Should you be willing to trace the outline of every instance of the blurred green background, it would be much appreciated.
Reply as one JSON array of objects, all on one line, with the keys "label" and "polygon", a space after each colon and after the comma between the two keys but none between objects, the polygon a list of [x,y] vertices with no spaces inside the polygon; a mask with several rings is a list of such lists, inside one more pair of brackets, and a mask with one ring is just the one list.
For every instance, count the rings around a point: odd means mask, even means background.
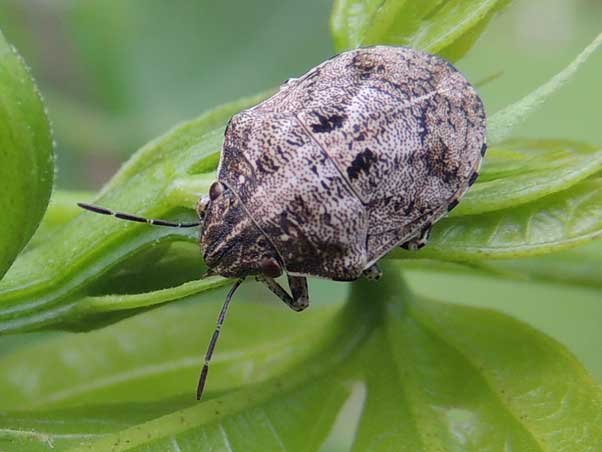
[{"label": "blurred green background", "polygon": [[[29,63],[46,99],[56,135],[58,159],[58,188],[98,189],[137,148],[182,120],[193,117],[215,105],[276,86],[286,79],[300,74],[334,53],[328,29],[331,0],[237,0],[233,1],[185,0],[0,0],[0,28]],[[602,30],[602,2],[595,0],[517,0],[502,14],[496,18],[469,55],[457,65],[475,82],[503,70],[501,77],[480,89],[490,114],[532,90],[564,67]],[[602,298],[599,290],[569,288],[565,286],[494,279],[478,275],[445,274],[425,269],[408,271],[410,282],[415,291],[435,297],[443,295],[458,302],[490,306],[522,318],[568,345],[602,382]],[[593,143],[602,143],[600,105],[602,101],[602,54],[596,54],[581,70],[575,78],[514,134],[518,136],[541,138],[570,138]],[[316,295],[332,289],[329,283],[312,284],[320,287]]]}]

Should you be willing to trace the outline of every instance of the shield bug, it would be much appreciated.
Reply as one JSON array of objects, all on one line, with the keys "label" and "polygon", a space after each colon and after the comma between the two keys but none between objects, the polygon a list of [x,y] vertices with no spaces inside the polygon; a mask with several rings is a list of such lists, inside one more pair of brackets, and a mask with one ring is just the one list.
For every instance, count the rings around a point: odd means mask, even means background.
[{"label": "shield bug", "polygon": [[[456,205],[476,179],[486,147],[486,117],[483,105],[476,91],[459,71],[442,58],[409,48],[376,46],[342,53],[317,66],[299,78],[287,81],[274,96],[254,107],[236,114],[228,123],[216,181],[197,205],[199,223],[180,224],[143,218],[83,204],[84,208],[124,219],[166,226],[189,227],[201,225],[200,246],[210,273],[238,279],[226,299],[210,342],[198,387],[197,398],[201,397],[211,357],[233,293],[245,277],[253,275],[296,312],[305,309],[309,301],[306,276],[314,276],[340,281],[351,281],[363,276],[373,279],[380,277],[377,261],[396,246],[415,250],[425,245],[432,225]],[[290,294],[274,279],[285,273],[288,279]]]}]

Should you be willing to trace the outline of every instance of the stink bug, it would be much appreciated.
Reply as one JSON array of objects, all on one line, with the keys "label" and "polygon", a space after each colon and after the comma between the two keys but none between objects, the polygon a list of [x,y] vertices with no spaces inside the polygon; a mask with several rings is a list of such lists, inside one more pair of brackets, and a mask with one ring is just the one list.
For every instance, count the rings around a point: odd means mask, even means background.
[{"label": "stink bug", "polygon": [[[376,280],[381,275],[376,261],[396,246],[415,250],[425,245],[432,225],[456,205],[476,179],[486,148],[486,114],[478,94],[462,74],[443,58],[403,47],[375,46],[342,53],[326,61],[299,78],[287,81],[274,96],[254,107],[236,114],[228,123],[216,181],[196,206],[200,222],[181,224],[143,218],[83,204],[82,208],[124,219],[166,226],[186,227],[201,226],[200,247],[211,273],[238,279],[226,299],[208,349],[196,396],[201,398],[211,357],[233,293],[245,277],[254,275],[293,310],[300,311],[309,306],[307,275],[342,281],[351,281],[363,276]],[[290,295],[274,278],[287,274]]]}]

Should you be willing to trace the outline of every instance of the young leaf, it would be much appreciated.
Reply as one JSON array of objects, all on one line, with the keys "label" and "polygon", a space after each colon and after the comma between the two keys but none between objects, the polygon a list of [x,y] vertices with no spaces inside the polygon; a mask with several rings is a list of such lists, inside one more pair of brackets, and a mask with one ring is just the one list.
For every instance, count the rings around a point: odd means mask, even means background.
[{"label": "young leaf", "polygon": [[[0,283],[0,332],[23,331],[63,322],[74,310],[73,295],[82,293],[103,274],[136,254],[155,246],[176,240],[196,240],[197,231],[179,231],[167,228],[153,228],[143,225],[116,221],[111,218],[101,218],[91,213],[82,213],[55,233],[52,238],[19,257],[4,279]],[[264,95],[228,104],[176,128],[164,136],[150,143],[133,156],[104,188],[97,203],[108,207],[145,216],[179,218],[178,212],[173,210],[173,201],[169,199],[171,184],[184,175],[212,170],[216,167],[223,138],[223,125],[236,111],[256,104]],[[202,269],[199,262],[199,276]]]},{"label": "young leaf", "polygon": [[[197,378],[202,365],[202,353],[209,340],[225,295],[224,291],[216,291],[187,303],[179,303],[131,318],[86,335],[66,333],[59,337],[20,348],[18,352],[0,357],[0,396],[3,410],[60,409],[84,404],[90,406],[112,403],[138,403],[169,399],[194,403]],[[266,288],[257,286],[255,295],[243,286],[230,313],[212,363],[205,397],[209,399],[224,392],[266,380],[295,365],[330,343],[339,341],[349,332],[362,330],[362,317],[352,318],[351,312],[341,311],[341,304],[334,303],[296,315],[275,300],[261,304],[262,298],[271,298]]]},{"label": "young leaf", "polygon": [[[161,317],[182,307],[175,305],[128,320],[130,328],[118,324],[90,335],[67,337],[67,352],[58,361],[50,356],[35,366],[33,376],[21,365],[28,356],[44,356],[42,349],[21,350],[0,364],[9,371],[8,389],[0,385],[4,397],[11,397],[10,407],[23,402],[10,391],[23,386],[21,396],[53,410],[24,415],[16,425],[16,414],[6,413],[0,420],[4,440],[15,450],[30,450],[32,444],[52,442],[80,450],[112,450],[148,449],[209,450],[229,447],[233,450],[438,450],[502,450],[505,446],[518,450],[596,450],[602,447],[602,391],[562,345],[525,325],[497,312],[413,298],[396,278],[396,268],[388,266],[385,279],[377,284],[365,281],[355,283],[351,299],[342,310],[322,305],[309,315],[298,316],[284,309],[274,322],[274,308],[267,305],[238,306],[231,313],[236,326],[229,325],[230,336],[229,351],[220,350],[219,369],[212,369],[211,393],[205,402],[186,404],[182,398],[165,397],[182,393],[181,381],[193,380],[192,371],[169,364],[181,340],[188,344],[187,334],[198,335],[198,326],[189,320],[178,326]],[[61,394],[61,375],[65,375],[63,394],[84,389],[84,398],[38,401],[45,382],[34,375],[51,375],[51,394]],[[131,370],[116,378],[96,377],[94,369],[110,368],[112,362]],[[97,419],[85,426],[77,415],[79,407],[59,408],[63,404],[79,404]],[[283,366],[272,366],[269,359],[250,366],[257,346]],[[289,363],[290,348],[305,345],[305,358]],[[157,324],[176,333],[176,339],[156,334]],[[249,351],[241,338],[253,338],[258,332],[261,336]],[[275,355],[270,354],[282,341],[290,344]],[[159,392],[154,403],[147,401],[154,396],[149,387]],[[263,365],[269,365],[268,373],[258,377]],[[124,413],[132,416],[133,422],[124,422]],[[254,312],[252,326],[245,317]],[[127,349],[115,345],[121,343],[131,344]],[[123,342],[126,334],[136,340]],[[246,369],[250,369],[251,377],[243,377]],[[136,367],[154,372],[135,372]],[[58,342],[52,350],[61,351]]]},{"label": "young leaf", "polygon": [[602,148],[567,141],[539,140],[515,140],[491,147],[488,151],[481,174],[476,185],[471,188],[458,207],[452,212],[452,216],[478,214],[517,206],[569,188],[581,181],[602,170]]},{"label": "young leaf", "polygon": [[455,0],[443,2],[436,0],[417,2],[402,0],[336,0],[331,18],[331,27],[336,49],[340,51],[376,44],[403,45],[433,53],[439,53],[454,61],[464,55],[474,43],[494,14],[508,4],[508,0],[463,1]]},{"label": "young leaf", "polygon": [[[482,215],[445,218],[435,225],[429,245],[419,252],[415,253],[416,257],[458,261],[472,261],[486,259],[513,258],[544,254],[564,249],[568,249],[602,236],[602,178],[593,178],[584,181],[570,189],[518,207],[492,212]],[[401,250],[392,252],[394,256],[412,256],[409,252]]]},{"label": "young leaf", "polygon": [[493,271],[499,274],[522,279],[526,278],[547,281],[555,283],[562,283],[602,289],[602,239],[597,239],[576,248],[552,254],[524,259],[484,262],[484,269]]},{"label": "young leaf", "polygon": [[4,213],[0,226],[0,279],[3,276],[21,249],[25,246],[36,229],[46,209],[52,188],[54,175],[54,163],[53,144],[50,128],[42,99],[24,61],[0,32],[0,149],[2,153],[0,157],[0,178],[2,185],[0,192],[0,211]]},{"label": "young leaf", "polygon": [[498,143],[509,137],[514,127],[524,122],[526,118],[538,108],[548,97],[554,93],[573,77],[582,64],[586,62],[591,55],[595,52],[602,42],[602,32],[581,52],[573,62],[547,82],[523,98],[499,111],[490,117],[488,128],[488,143],[493,144]]},{"label": "young leaf", "polygon": [[38,228],[28,244],[26,250],[28,250],[50,239],[52,233],[56,231],[62,226],[67,223],[81,213],[81,209],[76,204],[83,199],[90,199],[94,196],[91,192],[61,190],[55,189],[52,194],[46,211],[42,219]]},{"label": "young leaf", "polygon": [[158,403],[134,404],[117,404],[101,407],[91,407],[87,406],[70,409],[46,411],[42,416],[40,412],[22,411],[0,412],[0,446],[1,450],[32,452],[62,451],[101,438],[106,435],[159,417],[167,412],[181,409],[186,405],[180,402],[162,401]]}]

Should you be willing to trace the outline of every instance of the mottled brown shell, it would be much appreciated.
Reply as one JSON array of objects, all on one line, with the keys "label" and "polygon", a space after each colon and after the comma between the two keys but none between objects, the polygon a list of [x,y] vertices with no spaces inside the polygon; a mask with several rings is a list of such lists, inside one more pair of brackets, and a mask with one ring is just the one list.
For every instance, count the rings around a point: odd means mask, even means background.
[{"label": "mottled brown shell", "polygon": [[218,178],[235,195],[259,233],[270,242],[268,254],[275,251],[289,274],[311,275],[338,280],[352,280],[394,247],[417,237],[456,204],[476,178],[485,149],[486,115],[478,94],[461,73],[442,58],[408,48],[377,46],[343,53],[323,63],[299,78],[290,80],[270,99],[233,117],[227,129]]}]

